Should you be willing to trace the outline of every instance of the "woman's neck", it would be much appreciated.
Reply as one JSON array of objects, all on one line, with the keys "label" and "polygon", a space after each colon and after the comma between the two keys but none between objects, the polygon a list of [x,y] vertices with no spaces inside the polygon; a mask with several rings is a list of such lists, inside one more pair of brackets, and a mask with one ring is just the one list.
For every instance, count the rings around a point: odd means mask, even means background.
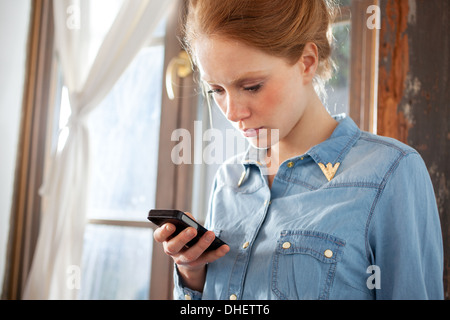
[{"label": "woman's neck", "polygon": [[314,146],[323,142],[331,136],[338,124],[338,123],[327,111],[316,94],[306,109],[299,121],[289,134],[281,140],[275,145],[271,147],[268,153],[268,157],[272,160],[277,159],[276,163],[272,163],[278,167],[285,161],[290,158],[304,154]]}]

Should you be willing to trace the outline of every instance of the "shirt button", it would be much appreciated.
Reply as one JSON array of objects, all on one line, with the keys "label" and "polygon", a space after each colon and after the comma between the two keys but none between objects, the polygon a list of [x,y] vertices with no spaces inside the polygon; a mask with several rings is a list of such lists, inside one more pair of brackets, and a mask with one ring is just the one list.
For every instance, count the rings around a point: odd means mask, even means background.
[{"label": "shirt button", "polygon": [[332,258],[333,256],[333,251],[329,249],[325,250],[324,254],[326,258]]},{"label": "shirt button", "polygon": [[191,296],[188,294],[187,294],[183,297],[185,297],[185,300],[192,300]]},{"label": "shirt button", "polygon": [[245,242],[242,246],[243,249],[245,249],[249,247],[249,242]]},{"label": "shirt button", "polygon": [[287,165],[288,168],[290,168],[294,167],[294,162],[289,162]]},{"label": "shirt button", "polygon": [[233,295],[230,295],[229,300],[237,300],[237,296],[235,294],[231,294]]},{"label": "shirt button", "polygon": [[285,249],[289,249],[291,247],[291,243],[289,242],[285,242],[282,244],[282,248]]}]

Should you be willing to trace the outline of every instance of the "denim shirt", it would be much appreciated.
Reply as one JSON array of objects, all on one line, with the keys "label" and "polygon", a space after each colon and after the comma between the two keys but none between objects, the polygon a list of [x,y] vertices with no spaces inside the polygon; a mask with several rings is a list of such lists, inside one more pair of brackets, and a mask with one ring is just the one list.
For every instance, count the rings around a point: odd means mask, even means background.
[{"label": "denim shirt", "polygon": [[287,160],[280,166],[270,189],[261,163],[254,160],[255,150],[251,148],[241,161],[230,161],[220,167],[215,179],[206,226],[229,245],[231,249],[227,255],[207,265],[207,276],[202,294],[184,287],[178,273],[174,272],[175,281],[174,299],[229,299],[258,300],[281,299],[443,299],[443,252],[440,222],[433,188],[423,160],[415,150],[395,140],[360,131],[351,118],[340,118],[339,124],[330,138],[302,155]]}]

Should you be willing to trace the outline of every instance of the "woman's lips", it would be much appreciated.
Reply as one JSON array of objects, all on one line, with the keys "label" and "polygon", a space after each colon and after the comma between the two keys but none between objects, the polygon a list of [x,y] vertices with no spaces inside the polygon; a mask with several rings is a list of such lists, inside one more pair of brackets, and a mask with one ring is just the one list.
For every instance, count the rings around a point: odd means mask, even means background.
[{"label": "woman's lips", "polygon": [[246,138],[253,138],[258,136],[261,129],[262,131],[263,127],[259,127],[261,128],[254,129],[250,129],[242,130],[243,134]]}]

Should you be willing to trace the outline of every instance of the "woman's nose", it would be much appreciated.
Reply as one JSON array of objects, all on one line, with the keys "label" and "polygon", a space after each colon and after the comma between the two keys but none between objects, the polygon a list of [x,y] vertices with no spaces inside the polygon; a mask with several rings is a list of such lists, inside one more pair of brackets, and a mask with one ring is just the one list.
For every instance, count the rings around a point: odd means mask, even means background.
[{"label": "woman's nose", "polygon": [[238,122],[250,116],[250,111],[243,101],[240,101],[237,97],[233,97],[229,95],[227,98],[227,101],[226,110],[225,114],[228,120],[232,122]]}]

